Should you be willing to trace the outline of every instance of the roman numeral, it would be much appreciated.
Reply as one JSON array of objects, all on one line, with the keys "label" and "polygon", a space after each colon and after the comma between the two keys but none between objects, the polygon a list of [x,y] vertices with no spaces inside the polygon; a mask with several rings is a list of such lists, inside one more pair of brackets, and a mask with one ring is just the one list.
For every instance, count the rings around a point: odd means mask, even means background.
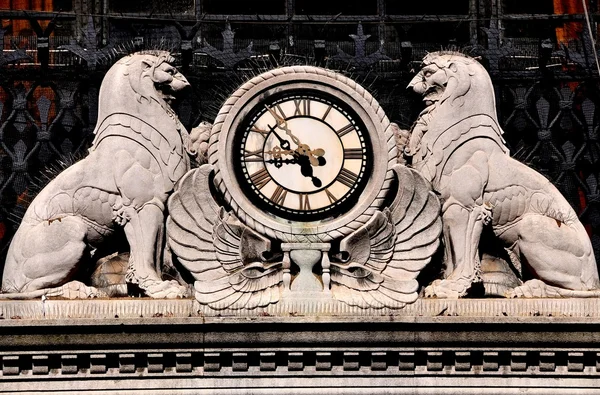
[{"label": "roman numeral", "polygon": [[358,177],[359,176],[351,171],[350,171],[345,168],[342,168],[342,169],[335,180],[345,185],[350,188],[356,183]]},{"label": "roman numeral", "polygon": [[264,136],[267,136],[270,132],[271,131],[263,130],[255,126],[254,125],[251,129],[252,132],[255,132],[260,134]]},{"label": "roman numeral", "polygon": [[278,185],[275,190],[271,197],[271,199],[274,203],[279,205],[283,205],[284,202],[287,194],[287,190],[283,188],[284,187]]},{"label": "roman numeral", "polygon": [[327,196],[328,197],[331,204],[335,203],[337,200],[337,199],[326,187],[325,191]]},{"label": "roman numeral", "polygon": [[[286,115],[278,103],[273,107],[268,107],[266,104],[265,107],[269,112],[276,122],[277,125],[279,126],[286,121],[287,116]],[[279,114],[276,113],[279,111]]]},{"label": "roman numeral", "polygon": [[294,117],[295,116],[310,116],[310,100],[306,99],[294,99],[295,109]]},{"label": "roman numeral", "polygon": [[363,149],[361,148],[346,148],[348,149],[344,149],[344,159],[362,159],[363,157]]},{"label": "roman numeral", "polygon": [[344,127],[336,131],[339,137],[342,137],[350,132],[354,130],[354,125],[350,123]]},{"label": "roman numeral", "polygon": [[278,111],[280,116],[284,119],[288,118],[287,117],[287,116],[278,103],[275,106],[270,108],[269,111],[273,114],[277,114]]},{"label": "roman numeral", "polygon": [[263,168],[249,176],[252,183],[256,186],[257,189],[261,189],[267,184],[271,181],[271,177],[266,168]]},{"label": "roman numeral", "polygon": [[286,115],[278,103],[276,106],[276,108],[279,112],[282,118],[286,119],[287,117]]},{"label": "roman numeral", "polygon": [[300,210],[311,210],[311,208],[308,194],[299,194],[300,204]]},{"label": "roman numeral", "polygon": [[262,149],[259,149],[255,151],[251,151],[245,150],[245,154],[244,157],[246,162],[261,162],[264,160],[263,151]]},{"label": "roman numeral", "polygon": [[324,121],[328,115],[332,108],[332,105],[329,105],[321,119],[322,120]]}]

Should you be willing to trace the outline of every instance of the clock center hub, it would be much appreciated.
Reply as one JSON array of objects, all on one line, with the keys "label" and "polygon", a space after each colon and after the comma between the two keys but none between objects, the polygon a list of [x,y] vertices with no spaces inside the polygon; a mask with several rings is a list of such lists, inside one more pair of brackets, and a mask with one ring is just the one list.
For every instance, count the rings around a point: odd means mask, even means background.
[{"label": "clock center hub", "polygon": [[[335,180],[342,168],[344,163],[343,146],[340,139],[333,129],[323,122],[312,118],[299,117],[287,120],[287,126],[296,138],[297,143],[281,129],[275,129],[266,139],[264,147],[264,155],[266,168],[273,180],[279,185],[287,189],[305,193],[312,193],[328,186]],[[281,138],[288,142],[288,144],[282,144]],[[285,150],[282,145],[290,147]]]}]

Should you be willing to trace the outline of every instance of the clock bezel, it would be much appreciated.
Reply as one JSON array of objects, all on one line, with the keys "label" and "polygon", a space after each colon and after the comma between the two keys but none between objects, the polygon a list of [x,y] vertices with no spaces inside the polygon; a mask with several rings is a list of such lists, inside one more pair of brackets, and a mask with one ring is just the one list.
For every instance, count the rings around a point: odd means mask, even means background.
[{"label": "clock bezel", "polygon": [[[215,187],[223,196],[224,200],[235,215],[246,225],[260,233],[284,242],[326,242],[349,234],[366,222],[383,206],[393,179],[392,166],[397,163],[397,152],[394,137],[390,123],[383,110],[374,98],[362,87],[354,81],[330,70],[309,66],[295,66],[271,70],[255,77],[243,85],[225,102],[215,120],[209,143],[209,163],[215,168],[214,179]],[[342,215],[333,218],[310,221],[296,221],[285,219],[261,210],[248,198],[238,182],[235,171],[233,155],[237,154],[233,142],[241,122],[246,118],[250,110],[274,94],[290,90],[308,90],[323,91],[344,101],[361,119],[369,136],[374,160],[371,174],[355,205]]]},{"label": "clock bezel", "polygon": [[[362,143],[362,148],[365,156],[361,164],[361,170],[354,186],[334,203],[320,208],[311,210],[292,209],[277,204],[264,194],[248,180],[249,176],[240,155],[232,155],[233,166],[240,170],[234,172],[242,189],[247,191],[247,196],[256,206],[277,216],[289,220],[307,222],[342,215],[354,204],[358,201],[361,193],[365,188],[372,171],[372,147],[370,137],[362,120],[351,108],[338,98],[322,91],[301,89],[296,91],[290,90],[275,93],[261,103],[270,107],[298,98],[308,98],[312,100],[330,104],[344,115],[347,114],[356,126],[355,129]],[[268,110],[254,107],[239,125],[234,137],[233,147],[243,148],[241,145],[249,133],[249,128]],[[308,117],[319,121],[327,125],[331,132],[336,133],[329,123],[314,116]],[[335,180],[313,192],[307,193],[309,196],[325,189],[336,181]],[[301,117],[307,117],[303,115],[293,115],[286,119],[290,120]],[[298,194],[299,193],[283,187],[288,191]],[[272,177],[272,181],[279,185],[276,179]],[[344,168],[345,158],[342,162],[342,169]],[[340,137],[340,143],[343,148],[343,144]]]}]

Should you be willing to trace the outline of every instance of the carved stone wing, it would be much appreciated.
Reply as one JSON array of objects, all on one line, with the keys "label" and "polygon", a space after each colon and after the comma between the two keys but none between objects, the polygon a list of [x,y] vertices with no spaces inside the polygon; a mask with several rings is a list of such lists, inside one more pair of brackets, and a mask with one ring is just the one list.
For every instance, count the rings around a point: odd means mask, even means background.
[{"label": "carved stone wing", "polygon": [[169,214],[167,221],[167,239],[169,246],[180,262],[191,274],[195,280],[195,296],[198,301],[214,309],[252,309],[258,307],[264,307],[279,300],[282,284],[283,274],[281,262],[268,262],[264,255],[271,249],[270,241],[245,226],[234,217],[216,204],[210,190],[210,178],[212,166],[205,165],[189,172],[182,178],[168,202]]},{"label": "carved stone wing", "polygon": [[377,212],[367,223],[341,241],[340,247],[342,262],[331,262],[331,288],[335,298],[349,304],[365,308],[400,308],[409,303],[413,303],[417,299],[419,285],[416,278],[420,272],[429,262],[439,246],[442,227],[440,215],[440,203],[425,180],[414,170],[397,164],[394,168],[399,184],[398,193],[390,207],[381,212]]}]

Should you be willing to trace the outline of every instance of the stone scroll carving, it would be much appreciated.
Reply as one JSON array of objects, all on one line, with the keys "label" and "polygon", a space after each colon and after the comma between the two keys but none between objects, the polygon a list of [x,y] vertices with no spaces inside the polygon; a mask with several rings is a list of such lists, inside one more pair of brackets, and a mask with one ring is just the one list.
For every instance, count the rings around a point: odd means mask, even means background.
[{"label": "stone scroll carving", "polygon": [[238,219],[217,205],[210,192],[210,185],[212,166],[206,164],[186,174],[179,183],[178,188],[169,201],[170,214],[167,221],[168,244],[183,266],[191,273],[195,280],[195,297],[201,303],[217,309],[229,308],[234,309],[263,307],[279,301],[283,282],[283,274],[281,256],[270,257],[271,241],[240,223]]},{"label": "stone scroll carving", "polygon": [[[435,52],[427,55],[423,61],[423,67],[408,86],[422,96],[426,106],[413,126],[405,154],[412,159],[412,164],[431,184],[442,200],[443,234],[445,249],[445,278],[434,282],[426,288],[425,294],[432,297],[455,298],[465,296],[473,283],[480,282],[487,265],[497,266],[502,262],[511,268],[504,271],[518,274],[500,284],[508,297],[551,297],[570,296],[583,297],[600,296],[597,266],[588,235],[570,205],[554,186],[543,176],[509,156],[497,120],[493,85],[486,70],[474,59],[455,52]],[[509,255],[504,262],[494,256],[481,263],[479,246],[481,234],[488,227]],[[529,273],[533,278],[523,283],[527,278],[522,272]]]},{"label": "stone scroll carving", "polygon": [[130,55],[117,62],[106,74],[100,90],[98,122],[95,131],[95,139],[88,156],[62,172],[41,191],[30,205],[9,248],[2,281],[2,298],[29,298],[44,295],[56,295],[67,297],[106,296],[104,291],[73,280],[86,278],[84,274],[92,271],[90,257],[119,228],[123,229],[131,250],[126,276],[128,282],[137,284],[148,296],[159,298],[184,296],[187,288],[174,281],[163,281],[160,276],[159,259],[162,249],[165,203],[175,184],[190,168],[187,148],[189,136],[170,106],[175,95],[189,86],[188,81],[171,64],[173,60],[168,53],[157,51]]},{"label": "stone scroll carving", "polygon": [[359,307],[371,307],[375,308],[388,307],[398,308],[417,299],[419,288],[416,278],[424,267],[430,262],[439,245],[438,241],[441,230],[441,222],[439,218],[439,201],[423,178],[414,170],[401,165],[397,165],[393,168],[398,180],[402,180],[397,196],[389,207],[375,214],[370,221],[340,242],[340,251],[347,253],[347,258],[331,262],[332,292],[337,299]]}]

